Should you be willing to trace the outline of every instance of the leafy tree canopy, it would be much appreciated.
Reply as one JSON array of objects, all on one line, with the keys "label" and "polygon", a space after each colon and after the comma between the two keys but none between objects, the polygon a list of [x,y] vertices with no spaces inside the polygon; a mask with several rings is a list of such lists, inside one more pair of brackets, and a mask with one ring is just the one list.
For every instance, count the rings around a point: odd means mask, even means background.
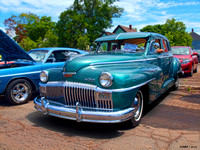
[{"label": "leafy tree canopy", "polygon": [[[40,47],[40,45],[48,45],[45,43],[48,43],[52,46],[57,46],[57,39],[58,39],[54,33],[55,27],[56,27],[56,23],[51,21],[51,17],[44,16],[40,17],[32,13],[23,13],[18,16],[14,16],[14,15],[4,21],[4,25],[7,26],[6,30],[7,34],[12,36],[13,31],[15,31],[15,35],[14,39],[19,43],[20,43],[20,46],[26,50],[31,50],[29,49]],[[52,41],[52,39],[56,41],[50,44],[50,41]],[[48,37],[50,33],[52,37]]]},{"label": "leafy tree canopy", "polygon": [[175,21],[177,20],[173,18],[171,19],[167,19],[165,24],[161,25],[160,24],[156,25],[149,25],[145,27],[140,30],[142,32],[150,32],[159,33],[166,36],[169,39],[171,47],[172,46],[191,46],[192,42],[192,38],[186,31],[186,27],[184,23],[180,21]]},{"label": "leafy tree canopy", "polygon": [[75,0],[73,5],[70,7],[60,15],[59,20],[57,24],[57,32],[59,39],[59,45],[62,46],[68,46],[80,48],[85,47],[90,43],[91,44],[102,32],[104,30],[107,28],[112,26],[112,18],[116,17],[120,17],[123,11],[123,9],[119,7],[113,5],[114,1],[115,0]]}]

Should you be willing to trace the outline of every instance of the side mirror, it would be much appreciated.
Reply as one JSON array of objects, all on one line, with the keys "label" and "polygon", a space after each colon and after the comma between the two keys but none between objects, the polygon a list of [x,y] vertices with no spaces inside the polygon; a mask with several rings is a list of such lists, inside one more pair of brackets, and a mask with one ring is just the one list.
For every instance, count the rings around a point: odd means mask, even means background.
[{"label": "side mirror", "polygon": [[197,52],[193,52],[193,55],[198,55],[198,53]]},{"label": "side mirror", "polygon": [[156,53],[163,53],[165,51],[162,49],[158,49],[157,48]]},{"label": "side mirror", "polygon": [[154,49],[159,49],[160,45],[159,43],[154,42],[153,45]]}]

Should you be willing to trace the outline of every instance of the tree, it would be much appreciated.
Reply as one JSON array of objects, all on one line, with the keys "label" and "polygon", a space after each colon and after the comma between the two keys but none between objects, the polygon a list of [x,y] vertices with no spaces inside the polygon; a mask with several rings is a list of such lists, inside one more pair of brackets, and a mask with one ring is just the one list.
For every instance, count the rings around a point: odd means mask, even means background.
[{"label": "tree", "polygon": [[58,37],[53,33],[53,30],[48,30],[45,35],[43,40],[40,39],[42,38],[38,39],[38,47],[57,47],[58,46],[58,42],[56,41],[58,41]]},{"label": "tree", "polygon": [[[45,34],[46,36],[47,32],[51,32],[51,34],[53,34],[56,26],[56,23],[52,21],[51,22],[51,17],[43,16],[41,18],[36,15],[32,13],[23,13],[18,16],[14,16],[14,15],[4,21],[4,25],[7,26],[6,31],[10,36],[13,30],[15,31],[15,35],[14,39],[19,43],[21,43],[22,47],[26,47],[25,49],[27,50],[28,48],[24,45],[24,43],[28,43],[29,44],[31,43],[35,46],[36,43],[38,45],[35,47],[39,47],[39,45],[45,38]],[[52,45],[57,45],[57,42],[58,41],[54,41],[55,44]],[[56,34],[52,35],[55,40],[55,35]],[[35,44],[33,44],[34,41]]]},{"label": "tree", "polygon": [[32,24],[34,22],[39,21],[39,17],[36,15],[32,13],[22,13],[18,16],[12,15],[12,16],[4,21],[4,25],[7,26],[6,31],[6,32],[8,35],[12,35],[13,33],[13,31],[15,31],[15,35],[16,35],[14,38],[19,44],[23,39],[28,37],[27,32],[27,26]]},{"label": "tree", "polygon": [[151,32],[155,33],[164,34],[163,27],[163,25],[158,24],[156,25],[148,25],[140,30],[142,32]]},{"label": "tree", "polygon": [[[85,31],[87,24],[88,23],[84,22],[84,16],[83,14],[79,15],[76,11],[71,10],[65,11],[60,15],[60,19],[57,24],[57,32],[59,39],[58,38],[59,46],[70,47],[77,47],[78,42],[81,42],[77,39],[81,36],[84,37],[87,37],[87,33]],[[86,39],[87,41],[87,38],[83,38]],[[88,43],[88,41],[85,42]]]},{"label": "tree", "polygon": [[123,9],[113,5],[114,1],[115,0],[75,0],[73,5],[70,7],[60,15],[59,20],[57,24],[57,33],[59,37],[59,42],[60,46],[71,46],[75,47],[78,45],[82,45],[81,48],[83,44],[77,44],[79,43],[78,39],[84,40],[84,44],[89,43],[92,44],[92,43],[102,32],[104,30],[107,28],[112,27],[112,18],[116,17],[120,17],[123,11]]},{"label": "tree", "polygon": [[173,17],[170,21],[170,19],[167,19],[166,23],[163,25],[163,29],[165,33],[164,35],[169,39],[171,46],[191,46],[192,42],[192,38],[186,31],[186,27],[184,23],[180,21],[176,21]]},{"label": "tree", "polygon": [[56,23],[51,21],[51,17],[43,16],[39,19],[40,20],[34,22],[31,24],[27,25],[27,31],[29,38],[33,40],[33,41],[37,41],[41,36],[41,39],[44,39],[45,35],[46,35],[47,31],[52,30],[54,30],[56,25]]},{"label": "tree", "polygon": [[23,38],[21,42],[19,44],[24,50],[28,51],[32,49],[37,48],[37,44],[38,46],[37,42],[36,42],[32,40],[28,37],[27,38]]},{"label": "tree", "polygon": [[192,38],[186,31],[186,27],[184,23],[180,21],[175,21],[177,20],[173,18],[171,19],[167,19],[165,24],[161,25],[152,25],[154,26],[149,25],[145,27],[140,30],[142,32],[150,32],[159,33],[166,36],[169,39],[171,47],[172,46],[191,46],[192,42]]}]

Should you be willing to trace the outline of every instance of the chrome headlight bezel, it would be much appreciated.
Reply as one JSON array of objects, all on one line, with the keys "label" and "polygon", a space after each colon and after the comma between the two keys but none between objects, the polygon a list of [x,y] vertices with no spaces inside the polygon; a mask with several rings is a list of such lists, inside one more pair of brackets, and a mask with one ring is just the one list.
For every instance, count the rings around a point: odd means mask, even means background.
[{"label": "chrome headlight bezel", "polygon": [[40,74],[40,81],[44,83],[48,82],[49,77],[48,72],[44,70],[44,72],[43,70]]},{"label": "chrome headlight bezel", "polygon": [[113,83],[113,79],[112,75],[108,72],[102,72],[99,78],[99,82],[101,86],[106,88],[111,86]]}]

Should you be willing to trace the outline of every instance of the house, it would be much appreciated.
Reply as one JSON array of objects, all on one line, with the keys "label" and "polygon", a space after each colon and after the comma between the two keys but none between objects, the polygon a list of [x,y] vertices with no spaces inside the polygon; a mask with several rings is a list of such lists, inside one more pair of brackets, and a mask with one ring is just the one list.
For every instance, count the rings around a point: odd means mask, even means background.
[{"label": "house", "polygon": [[114,30],[113,32],[108,32],[104,31],[100,36],[101,37],[109,35],[117,34],[121,33],[132,32],[137,32],[137,30],[132,28],[132,25],[129,25],[129,27],[121,26],[123,25],[118,25]]},{"label": "house", "polygon": [[192,31],[190,34],[192,38],[193,39],[192,44],[193,49],[197,49],[195,50],[200,49],[200,35],[199,35],[193,31],[195,30],[193,28]]}]

